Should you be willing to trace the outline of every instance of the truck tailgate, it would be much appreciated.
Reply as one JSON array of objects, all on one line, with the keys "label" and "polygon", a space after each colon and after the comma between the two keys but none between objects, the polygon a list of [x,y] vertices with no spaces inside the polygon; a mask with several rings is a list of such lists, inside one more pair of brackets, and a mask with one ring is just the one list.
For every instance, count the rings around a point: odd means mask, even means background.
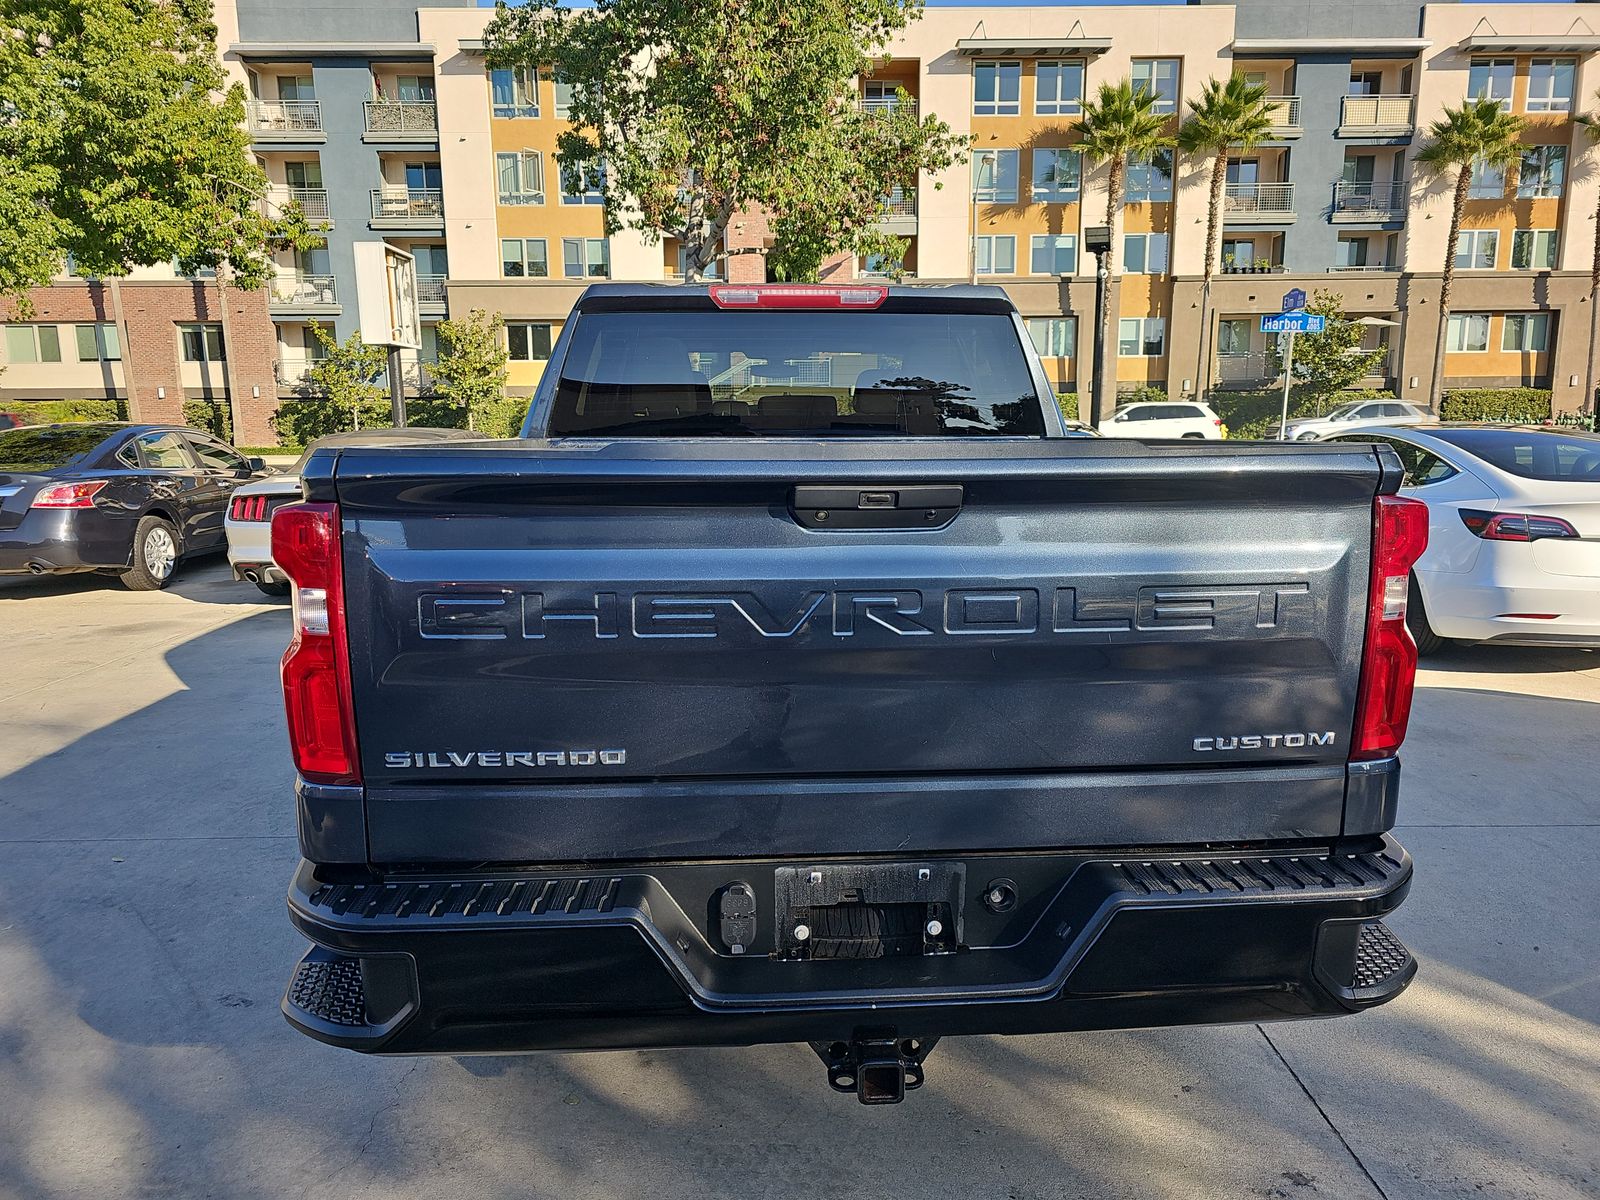
[{"label": "truck tailgate", "polygon": [[355,710],[367,794],[369,851],[376,861],[504,861],[884,852],[1337,836],[1365,617],[1372,504],[1383,471],[1372,448],[1351,445],[1182,447],[1087,441],[692,441],[344,451],[327,482],[340,504]]}]

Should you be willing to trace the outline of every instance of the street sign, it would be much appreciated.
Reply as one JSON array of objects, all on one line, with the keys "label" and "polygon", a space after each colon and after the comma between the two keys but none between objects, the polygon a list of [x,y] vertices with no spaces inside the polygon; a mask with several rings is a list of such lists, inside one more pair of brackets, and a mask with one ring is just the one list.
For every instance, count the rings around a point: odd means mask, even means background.
[{"label": "street sign", "polygon": [[1319,334],[1325,331],[1327,318],[1323,315],[1300,312],[1286,312],[1279,315],[1263,315],[1260,320],[1260,331],[1264,333],[1278,334],[1287,333],[1308,333]]},{"label": "street sign", "polygon": [[1287,313],[1302,310],[1306,307],[1307,295],[1303,289],[1295,288],[1285,293],[1282,299],[1282,312]]}]

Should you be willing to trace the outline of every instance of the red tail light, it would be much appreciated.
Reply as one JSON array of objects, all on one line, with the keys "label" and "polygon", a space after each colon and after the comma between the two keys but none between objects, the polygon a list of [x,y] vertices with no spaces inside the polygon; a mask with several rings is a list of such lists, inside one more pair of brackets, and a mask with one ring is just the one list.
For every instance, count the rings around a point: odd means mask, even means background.
[{"label": "red tail light", "polygon": [[233,520],[246,522],[263,521],[269,519],[268,498],[264,493],[258,495],[236,496],[231,500],[229,517]]},{"label": "red tail light", "polygon": [[107,485],[107,480],[90,480],[53,485],[40,490],[31,501],[31,508],[72,509],[92,509],[94,496]]},{"label": "red tail light", "polygon": [[281,667],[290,741],[296,767],[305,780],[328,784],[353,784],[362,782],[356,743],[342,584],[341,525],[337,504],[299,503],[279,507],[274,511],[271,537],[273,559],[292,580],[294,633]]},{"label": "red tail light", "polygon": [[879,285],[855,285],[833,286],[809,285],[751,285],[717,284],[709,287],[710,299],[721,309],[875,309],[883,303],[888,293],[887,287]]},{"label": "red tail light", "polygon": [[1418,653],[1405,622],[1411,568],[1426,549],[1428,537],[1428,511],[1421,501],[1395,496],[1380,496],[1375,499],[1366,637],[1357,698],[1351,760],[1369,760],[1389,757],[1397,751],[1404,740],[1411,707]]},{"label": "red tail light", "polygon": [[1512,513],[1500,513],[1464,509],[1459,511],[1464,525],[1473,535],[1486,540],[1528,542],[1549,538],[1579,538],[1579,534],[1569,522],[1557,517]]}]

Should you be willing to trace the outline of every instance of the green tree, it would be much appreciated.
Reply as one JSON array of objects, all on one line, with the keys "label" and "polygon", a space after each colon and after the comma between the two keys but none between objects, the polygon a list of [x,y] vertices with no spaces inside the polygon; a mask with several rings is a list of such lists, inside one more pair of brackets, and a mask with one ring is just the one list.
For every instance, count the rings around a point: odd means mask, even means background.
[{"label": "green tree", "polygon": [[1223,83],[1211,78],[1203,86],[1199,99],[1189,101],[1190,115],[1177,134],[1178,148],[1195,157],[1212,159],[1205,256],[1203,273],[1200,347],[1195,374],[1199,394],[1203,400],[1210,386],[1209,347],[1211,316],[1211,285],[1217,260],[1219,236],[1222,224],[1229,154],[1246,153],[1268,137],[1272,129],[1272,105],[1266,102],[1267,85],[1251,85],[1242,75],[1232,75]]},{"label": "green tree", "polygon": [[1446,346],[1457,249],[1474,167],[1480,164],[1506,172],[1520,161],[1519,135],[1525,123],[1522,118],[1504,111],[1499,100],[1481,98],[1468,101],[1458,108],[1446,107],[1442,118],[1429,124],[1428,141],[1414,160],[1424,172],[1453,182],[1453,201],[1443,265],[1433,376],[1429,396],[1430,403],[1436,410],[1442,399]]},{"label": "green tree", "polygon": [[[215,267],[220,279],[253,290],[271,275],[270,249],[275,238],[297,244],[308,237],[301,213],[275,220],[262,210],[266,178],[248,152],[242,86],[229,83],[219,61],[210,0],[0,0],[0,215],[0,294],[24,315],[31,310],[27,289],[48,284],[69,258],[81,274],[108,278],[115,315],[125,346],[128,334],[119,283],[133,268],[175,261],[183,272]],[[122,364],[132,394],[131,360]]]},{"label": "green tree", "polygon": [[334,426],[329,432],[361,428],[364,416],[370,425],[380,403],[387,409],[387,389],[380,381],[385,377],[387,366],[387,348],[364,343],[359,333],[354,333],[342,343],[315,321],[309,328],[325,354],[306,372],[305,379],[308,391],[324,402]]},{"label": "green tree", "polygon": [[[1600,384],[1600,322],[1600,200],[1596,200],[1595,230],[1590,283],[1590,328],[1587,361],[1585,394],[1582,403],[1582,411],[1590,416],[1592,425],[1598,407],[1596,397]],[[1586,135],[1591,145],[1600,145],[1600,114],[1583,114],[1577,118],[1584,127]],[[1596,92],[1596,100],[1600,102],[1600,92]]]},{"label": "green tree", "polygon": [[598,163],[607,232],[634,229],[648,238],[676,237],[684,249],[685,279],[693,282],[729,254],[760,252],[758,246],[729,251],[723,239],[731,221],[750,208],[766,211],[789,272],[805,275],[829,253],[866,246],[890,191],[915,185],[919,173],[946,169],[963,143],[935,118],[919,119],[911,105],[865,111],[858,101],[857,82],[896,32],[921,13],[921,0],[721,0],[699,5],[653,0],[597,0],[593,9],[571,9],[561,0],[532,0],[517,8],[501,6],[485,32],[490,67],[551,71],[571,87],[570,126],[557,141],[564,187],[574,191],[578,172]]},{"label": "green tree", "polygon": [[1348,318],[1342,307],[1342,294],[1326,289],[1317,289],[1305,311],[1327,317],[1325,332],[1318,334],[1300,334],[1296,336],[1292,372],[1295,384],[1304,387],[1319,399],[1350,388],[1377,368],[1384,358],[1385,350],[1362,351],[1361,346],[1365,327],[1358,321]]},{"label": "green tree", "polygon": [[[1111,274],[1116,276],[1119,257],[1115,250],[1116,219],[1125,202],[1127,166],[1130,158],[1154,158],[1175,144],[1171,118],[1156,111],[1158,96],[1149,89],[1136,87],[1126,78],[1114,83],[1102,83],[1095,98],[1083,101],[1079,149],[1090,162],[1107,162],[1109,169],[1104,223],[1112,230]],[[1107,395],[1107,382],[1114,397],[1117,351],[1110,327],[1111,317],[1108,305],[1100,331],[1100,339],[1107,348],[1106,362],[1096,362],[1097,381],[1091,404],[1096,412],[1103,410]]]},{"label": "green tree", "polygon": [[470,428],[498,437],[512,436],[526,409],[526,401],[506,395],[508,353],[500,338],[504,323],[502,317],[476,309],[463,318],[443,321],[438,326],[439,354],[431,372],[438,394],[464,408]]}]

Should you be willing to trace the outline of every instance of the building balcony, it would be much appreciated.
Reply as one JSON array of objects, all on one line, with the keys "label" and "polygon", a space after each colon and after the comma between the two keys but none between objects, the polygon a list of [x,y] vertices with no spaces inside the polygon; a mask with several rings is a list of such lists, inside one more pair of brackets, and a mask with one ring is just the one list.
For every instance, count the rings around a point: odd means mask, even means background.
[{"label": "building balcony", "polygon": [[1329,273],[1379,273],[1394,272],[1400,269],[1397,265],[1384,263],[1375,263],[1371,264],[1344,264],[1331,266],[1327,269]]},{"label": "building balcony", "polygon": [[1295,184],[1288,182],[1264,183],[1228,183],[1225,190],[1224,203],[1224,223],[1292,222],[1295,218]]},{"label": "building balcony", "polygon": [[375,229],[442,229],[444,220],[443,192],[439,189],[419,189],[396,186],[371,190],[371,226]]},{"label": "building balcony", "polygon": [[1217,381],[1219,387],[1248,389],[1268,387],[1282,377],[1274,356],[1259,352],[1245,353],[1221,353],[1217,359]]},{"label": "building balcony", "polygon": [[1336,132],[1340,137],[1377,137],[1410,135],[1414,130],[1412,113],[1413,99],[1410,95],[1371,95],[1367,96],[1346,96],[1342,98],[1341,122]]},{"label": "building balcony", "polygon": [[254,142],[285,142],[296,143],[325,141],[320,102],[316,100],[252,100],[247,105],[247,126]]},{"label": "building balcony", "polygon": [[421,311],[428,315],[444,315],[446,310],[446,276],[442,274],[421,273],[417,274],[417,299]]},{"label": "building balcony", "polygon": [[298,206],[307,220],[318,224],[332,225],[328,194],[325,189],[275,185],[270,185],[263,199],[267,216],[276,218],[292,205]]},{"label": "building balcony", "polygon": [[1393,181],[1335,182],[1330,219],[1336,223],[1366,223],[1403,221],[1406,216],[1410,186],[1407,180]]},{"label": "building balcony", "polygon": [[307,375],[322,359],[308,354],[283,354],[274,362],[274,373],[275,379],[281,390],[292,391],[302,388],[307,383]]},{"label": "building balcony", "polygon": [[895,188],[885,199],[875,226],[884,232],[901,236],[914,235],[917,231],[916,189]]},{"label": "building balcony", "polygon": [[1270,106],[1269,116],[1272,134],[1277,137],[1298,137],[1302,132],[1300,111],[1301,103],[1299,96],[1267,96],[1264,102]]},{"label": "building balcony", "polygon": [[274,315],[309,314],[337,315],[341,312],[337,297],[336,282],[334,276],[307,274],[296,271],[279,273],[271,282],[268,300],[270,312]]},{"label": "building balcony", "polygon": [[914,96],[902,101],[897,96],[877,97],[870,97],[862,96],[859,101],[859,109],[864,112],[908,110],[914,118],[918,114],[918,101]]},{"label": "building balcony", "polygon": [[363,140],[385,142],[436,142],[438,137],[437,107],[433,101],[368,101],[364,103],[365,117],[365,131]]}]

